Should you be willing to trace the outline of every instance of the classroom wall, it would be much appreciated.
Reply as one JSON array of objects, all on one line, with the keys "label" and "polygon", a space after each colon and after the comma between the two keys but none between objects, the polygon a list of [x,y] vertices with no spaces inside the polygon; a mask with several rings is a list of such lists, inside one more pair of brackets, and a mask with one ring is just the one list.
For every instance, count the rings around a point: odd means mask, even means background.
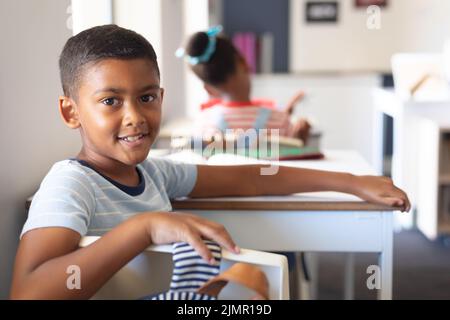
[{"label": "classroom wall", "polygon": [[[183,1],[182,13],[183,25],[183,44],[185,44],[189,37],[196,32],[207,29],[209,25],[209,10],[210,0],[199,0],[195,1]],[[208,99],[208,95],[204,89],[202,81],[191,71],[187,63],[183,62],[183,73],[180,79],[182,82],[184,87],[185,99],[183,106],[187,116],[194,117],[198,114],[199,105]]]},{"label": "classroom wall", "polygon": [[388,7],[381,9],[380,29],[372,30],[367,28],[367,20],[369,16],[364,8],[354,8],[354,0],[338,0],[340,8],[338,24],[309,24],[305,22],[305,4],[307,0],[290,0],[290,70],[294,72],[339,71],[390,71],[390,57],[397,52],[439,52],[443,50],[444,40],[450,37],[450,20],[448,16],[450,9],[450,1],[436,0],[388,0]]},{"label": "classroom wall", "polygon": [[161,85],[165,90],[165,94],[163,104],[163,115],[162,122],[170,121],[186,114],[186,109],[185,88],[182,81],[184,73],[184,61],[175,57],[174,53],[181,44],[183,39],[183,18],[182,14],[184,5],[182,0],[155,0],[151,1],[145,0],[111,0],[113,4],[113,21],[120,26],[133,30],[143,35],[146,39],[150,41],[156,52],[161,73]]},{"label": "classroom wall", "polygon": [[112,0],[97,0],[93,1],[77,0],[71,0],[72,30],[74,35],[82,31],[92,27],[104,24],[108,24],[112,23],[113,19],[113,4]]},{"label": "classroom wall", "polygon": [[2,43],[0,53],[0,141],[1,155],[0,180],[0,299],[8,298],[13,264],[20,231],[26,218],[24,203],[26,198],[36,191],[40,182],[54,162],[74,155],[80,147],[78,133],[67,129],[60,119],[58,111],[58,96],[62,91],[59,80],[58,67],[58,56],[65,42],[72,33],[66,26],[68,15],[69,0],[41,0],[37,1],[21,0],[0,0],[0,26]]}]

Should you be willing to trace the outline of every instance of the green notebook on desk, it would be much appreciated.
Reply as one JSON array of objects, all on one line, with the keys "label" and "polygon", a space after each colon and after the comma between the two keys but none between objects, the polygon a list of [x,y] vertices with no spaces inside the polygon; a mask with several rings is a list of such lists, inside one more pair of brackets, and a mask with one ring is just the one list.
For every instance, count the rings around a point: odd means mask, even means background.
[{"label": "green notebook on desk", "polygon": [[[316,147],[310,147],[306,146],[302,147],[288,147],[280,146],[279,154],[278,156],[279,160],[302,160],[323,159],[325,155]],[[261,159],[263,159],[263,155],[261,155]],[[266,159],[271,159],[270,157]]]},{"label": "green notebook on desk", "polygon": [[325,155],[316,147],[307,147],[309,146],[302,147],[280,146],[278,152],[273,152],[269,149],[270,150],[261,150],[254,148],[244,148],[231,150],[223,149],[204,149],[202,155],[206,158],[219,154],[234,154],[242,156],[266,160],[278,160],[282,161],[289,160],[300,160],[323,159]]},{"label": "green notebook on desk", "polygon": [[[323,159],[324,155],[317,146],[305,146],[302,140],[294,138],[276,136],[274,140],[270,139],[250,142],[243,139],[239,145],[235,139],[211,141],[203,140],[197,140],[196,143],[191,139],[184,143],[197,153],[201,153],[202,156],[207,159],[215,155],[222,154],[231,154],[265,160],[300,160]],[[276,150],[275,153],[272,149]]]}]

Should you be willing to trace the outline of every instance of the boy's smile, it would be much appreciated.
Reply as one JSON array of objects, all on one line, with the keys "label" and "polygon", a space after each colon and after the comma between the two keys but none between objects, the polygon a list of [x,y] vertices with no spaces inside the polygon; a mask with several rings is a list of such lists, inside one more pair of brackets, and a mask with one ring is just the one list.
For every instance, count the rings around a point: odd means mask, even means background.
[{"label": "boy's smile", "polygon": [[84,66],[81,77],[74,109],[74,113],[82,136],[83,146],[78,157],[87,161],[98,170],[111,178],[129,185],[137,183],[136,165],[145,160],[159,130],[163,92],[159,85],[159,76],[152,62],[146,59],[121,60],[117,59],[105,59],[98,62]]}]

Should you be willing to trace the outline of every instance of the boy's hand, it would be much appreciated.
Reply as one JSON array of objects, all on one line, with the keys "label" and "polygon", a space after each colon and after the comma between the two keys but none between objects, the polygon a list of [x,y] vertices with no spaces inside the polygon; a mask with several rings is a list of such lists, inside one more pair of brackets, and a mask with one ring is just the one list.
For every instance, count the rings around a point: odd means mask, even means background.
[{"label": "boy's hand", "polygon": [[239,249],[236,245],[223,225],[217,223],[192,214],[170,212],[172,213],[150,213],[145,216],[147,226],[147,230],[153,244],[165,244],[177,242],[187,242],[196,250],[203,259],[210,263],[215,263],[212,254],[202,240],[203,238],[210,239],[229,250],[239,254]]},{"label": "boy's hand", "polygon": [[403,212],[410,210],[410,202],[405,192],[395,186],[390,178],[374,176],[354,176],[355,182],[354,186],[355,188],[355,194],[365,200],[370,202],[382,204],[395,207],[400,207]]}]

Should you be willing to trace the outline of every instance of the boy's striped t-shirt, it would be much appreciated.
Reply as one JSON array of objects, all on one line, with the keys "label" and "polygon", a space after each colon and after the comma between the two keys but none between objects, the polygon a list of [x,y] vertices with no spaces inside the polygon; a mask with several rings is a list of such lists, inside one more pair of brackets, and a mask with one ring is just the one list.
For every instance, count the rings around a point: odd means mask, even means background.
[{"label": "boy's striped t-shirt", "polygon": [[192,164],[174,162],[168,159],[152,157],[137,165],[137,170],[140,180],[139,185],[133,187],[125,186],[102,175],[82,161],[71,159],[58,162],[53,166],[42,182],[39,189],[33,198],[26,223],[23,228],[21,235],[32,229],[46,227],[63,227],[71,229],[82,235],[102,235],[127,219],[141,212],[172,211],[170,199],[187,196],[195,185],[197,174],[196,166]]},{"label": "boy's striped t-shirt", "polygon": [[290,120],[289,115],[285,112],[276,109],[274,103],[268,100],[255,100],[248,102],[225,102],[221,100],[212,100],[202,106],[202,110],[199,116],[199,126],[203,134],[213,133],[218,131],[223,132],[228,129],[232,130],[243,129],[241,130],[256,129],[278,129],[281,136],[293,136],[293,129]]}]

